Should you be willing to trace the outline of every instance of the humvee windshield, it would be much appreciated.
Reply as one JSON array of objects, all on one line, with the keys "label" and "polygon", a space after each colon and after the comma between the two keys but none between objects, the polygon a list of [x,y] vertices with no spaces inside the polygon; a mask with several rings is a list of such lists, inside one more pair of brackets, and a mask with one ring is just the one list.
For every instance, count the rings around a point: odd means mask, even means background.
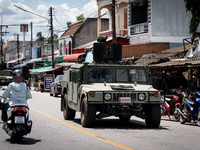
[{"label": "humvee windshield", "polygon": [[[94,82],[99,83],[103,83],[105,81],[109,83],[114,82],[119,83],[123,82],[128,83],[135,83],[133,82],[142,83],[146,83],[147,81],[145,70],[141,69],[133,69],[125,68],[121,69],[105,68],[100,68],[94,67],[92,68],[88,68],[88,82],[92,83]],[[113,73],[115,73],[115,80],[113,80]]]},{"label": "humvee windshield", "polygon": [[108,82],[112,82],[113,81],[113,77],[112,70],[111,68],[106,69],[108,68],[104,69],[105,68],[99,68],[93,67],[95,68],[89,68],[88,71],[88,82],[98,82],[103,83],[104,81]]},{"label": "humvee windshield", "polygon": [[145,83],[144,82],[146,83],[147,81],[145,71],[141,69],[116,69],[116,82],[131,82],[129,83],[136,82],[141,83],[141,82]]}]

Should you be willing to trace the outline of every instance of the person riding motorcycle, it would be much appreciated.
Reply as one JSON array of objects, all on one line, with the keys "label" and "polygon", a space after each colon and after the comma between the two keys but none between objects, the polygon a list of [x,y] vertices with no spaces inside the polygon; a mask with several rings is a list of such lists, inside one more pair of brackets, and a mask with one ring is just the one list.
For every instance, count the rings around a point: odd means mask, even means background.
[{"label": "person riding motorcycle", "polygon": [[[2,112],[2,116],[3,124],[2,129],[5,129],[6,127],[8,118],[7,117],[7,109],[8,109],[10,105],[15,104],[27,104],[27,99],[33,98],[30,90],[23,81],[22,71],[18,69],[13,71],[13,82],[9,84],[7,88],[2,95],[2,99],[3,97],[5,101],[5,106],[3,111]],[[9,103],[5,100],[8,98],[9,98]]]}]

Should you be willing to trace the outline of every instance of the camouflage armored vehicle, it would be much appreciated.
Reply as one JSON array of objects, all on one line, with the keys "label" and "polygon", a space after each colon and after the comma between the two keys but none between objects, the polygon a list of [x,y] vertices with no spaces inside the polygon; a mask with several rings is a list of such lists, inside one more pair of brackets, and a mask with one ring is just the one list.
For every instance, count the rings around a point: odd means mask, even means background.
[{"label": "camouflage armored vehicle", "polygon": [[12,73],[13,71],[12,70],[8,70],[4,69],[5,70],[0,70],[0,85],[7,85],[11,82],[13,81]]},{"label": "camouflage armored vehicle", "polygon": [[[147,127],[159,127],[160,121],[161,120],[160,105],[161,98],[160,97],[160,93],[150,85],[148,83],[148,75],[147,70],[144,66],[139,66],[123,64],[116,62],[110,62],[108,61],[105,63],[100,62],[96,63],[91,63],[75,64],[70,67],[66,72],[63,77],[62,82],[61,105],[61,111],[63,111],[64,119],[69,120],[74,120],[76,112],[81,112],[81,123],[83,127],[93,127],[96,118],[100,119],[105,117],[114,116],[119,117],[120,120],[125,121],[129,121],[132,115],[145,119]],[[94,54],[94,59],[96,57]]]}]

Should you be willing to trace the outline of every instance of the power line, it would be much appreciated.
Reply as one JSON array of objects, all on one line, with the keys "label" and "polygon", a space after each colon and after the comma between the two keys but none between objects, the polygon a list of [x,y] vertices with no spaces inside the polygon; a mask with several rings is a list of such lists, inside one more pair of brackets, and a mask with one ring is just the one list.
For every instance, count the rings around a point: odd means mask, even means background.
[{"label": "power line", "polygon": [[24,9],[20,7],[15,5],[14,3],[13,6],[17,7],[17,8],[29,13],[33,14],[40,17],[48,20],[49,21],[49,19],[47,19],[47,18],[37,14]]}]

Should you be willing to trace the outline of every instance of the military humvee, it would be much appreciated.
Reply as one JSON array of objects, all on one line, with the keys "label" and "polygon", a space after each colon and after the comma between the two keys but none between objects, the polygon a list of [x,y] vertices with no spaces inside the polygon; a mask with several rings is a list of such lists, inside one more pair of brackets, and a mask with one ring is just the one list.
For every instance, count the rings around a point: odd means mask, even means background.
[{"label": "military humvee", "polygon": [[[146,67],[125,64],[118,62],[111,62],[107,61],[106,63],[98,61],[100,62],[94,63],[73,64],[66,72],[63,77],[62,82],[61,105],[61,111],[63,111],[64,119],[69,120],[74,120],[76,111],[81,113],[81,123],[83,127],[93,127],[96,118],[100,119],[105,117],[114,116],[118,117],[122,121],[129,121],[132,115],[145,119],[146,125],[149,127],[159,127],[160,122],[161,118],[160,107],[160,102],[161,100],[159,91],[155,89],[150,85],[148,83],[148,75]],[[95,61],[95,48],[93,52],[94,56]],[[116,54],[112,54],[112,50],[111,49],[111,56]],[[111,57],[113,60],[113,56]]]},{"label": "military humvee", "polygon": [[0,70],[0,85],[7,85],[13,81],[12,73],[13,71],[12,70],[8,70],[4,69],[5,70]]}]

